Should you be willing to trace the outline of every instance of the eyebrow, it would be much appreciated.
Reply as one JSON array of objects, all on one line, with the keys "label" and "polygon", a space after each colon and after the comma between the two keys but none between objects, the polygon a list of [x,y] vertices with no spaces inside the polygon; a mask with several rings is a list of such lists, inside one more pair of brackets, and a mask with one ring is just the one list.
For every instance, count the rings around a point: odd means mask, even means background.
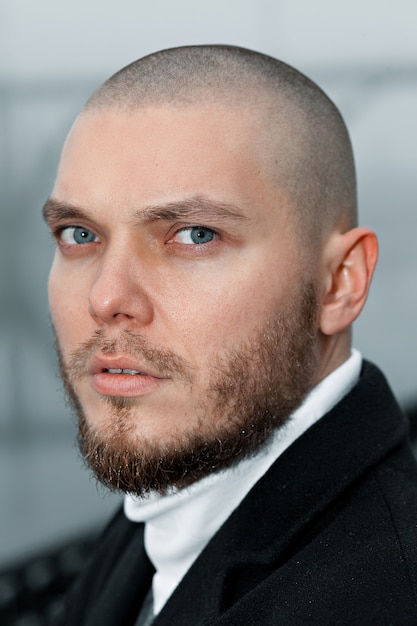
[{"label": "eyebrow", "polygon": [[[153,222],[159,220],[172,222],[185,220],[202,221],[210,220],[236,222],[245,222],[250,221],[249,217],[243,213],[241,209],[230,203],[213,200],[201,195],[178,201],[146,206],[134,212],[134,222],[145,223]],[[87,212],[83,209],[67,203],[61,202],[51,197],[45,203],[42,210],[43,218],[48,224],[67,219],[84,220],[89,218]]]},{"label": "eyebrow", "polygon": [[60,202],[50,197],[45,203],[42,210],[42,214],[44,221],[48,224],[60,221],[66,219],[72,219],[81,220],[87,217],[86,213],[81,209],[70,204]]},{"label": "eyebrow", "polygon": [[198,220],[222,220],[242,222],[250,220],[239,208],[232,204],[224,202],[220,202],[201,195],[160,205],[150,206],[145,206],[136,213],[140,222],[150,222],[160,220],[168,221],[187,220],[193,219]]}]

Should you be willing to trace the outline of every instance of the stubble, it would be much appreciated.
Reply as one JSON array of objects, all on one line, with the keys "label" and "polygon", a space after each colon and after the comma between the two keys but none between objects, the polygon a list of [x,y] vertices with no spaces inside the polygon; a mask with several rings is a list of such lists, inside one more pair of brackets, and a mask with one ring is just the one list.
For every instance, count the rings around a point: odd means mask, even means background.
[{"label": "stubble", "polygon": [[111,489],[141,496],[151,491],[165,493],[172,487],[182,488],[210,474],[227,468],[244,458],[254,455],[269,438],[275,430],[285,424],[291,414],[301,403],[313,384],[316,367],[314,352],[317,322],[317,303],[313,284],[306,284],[282,311],[264,322],[254,335],[235,348],[218,355],[212,366],[209,380],[200,394],[201,399],[192,427],[182,431],[179,426],[175,435],[156,441],[136,435],[135,399],[119,397],[105,397],[103,410],[110,410],[112,426],[102,430],[89,424],[81,402],[75,391],[76,382],[85,376],[86,364],[93,353],[115,354],[119,352],[143,359],[162,373],[184,383],[184,389],[191,388],[196,383],[192,366],[173,352],[149,346],[141,335],[125,331],[117,341],[108,341],[100,331],[74,352],[66,364],[58,345],[61,373],[67,394],[78,418],[79,432],[79,447],[84,458],[98,480]]}]

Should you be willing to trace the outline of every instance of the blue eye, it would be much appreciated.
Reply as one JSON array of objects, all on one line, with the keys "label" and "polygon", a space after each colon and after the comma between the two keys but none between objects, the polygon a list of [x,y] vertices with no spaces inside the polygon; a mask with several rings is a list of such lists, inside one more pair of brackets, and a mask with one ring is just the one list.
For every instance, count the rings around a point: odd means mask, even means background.
[{"label": "blue eye", "polygon": [[62,242],[69,245],[90,243],[97,241],[97,236],[86,228],[77,226],[75,227],[68,227],[63,229],[60,235],[60,238]]},{"label": "blue eye", "polygon": [[178,242],[184,244],[203,244],[208,243],[212,241],[217,237],[216,233],[212,230],[206,227],[200,226],[195,226],[182,229],[177,233],[176,237]]}]

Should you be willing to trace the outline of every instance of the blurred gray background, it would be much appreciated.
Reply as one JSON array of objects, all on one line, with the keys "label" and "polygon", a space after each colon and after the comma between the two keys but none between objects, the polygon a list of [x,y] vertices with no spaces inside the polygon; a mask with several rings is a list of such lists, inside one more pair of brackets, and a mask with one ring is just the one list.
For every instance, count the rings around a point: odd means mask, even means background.
[{"label": "blurred gray background", "polygon": [[0,567],[105,522],[120,498],[105,494],[83,469],[75,447],[73,419],[63,401],[55,360],[46,299],[46,281],[53,250],[52,242],[40,218],[41,207],[51,188],[61,145],[75,115],[93,89],[116,70],[144,54],[173,45],[204,43],[229,43],[251,47],[276,56],[304,71],[324,88],[340,108],[350,128],[358,170],[361,222],[374,228],[379,234],[381,249],[380,263],[366,310],[356,326],[355,345],[383,367],[403,405],[417,400],[417,214],[416,207],[417,147],[417,3],[413,0],[351,0],[347,3],[328,0],[212,0],[203,3],[196,0],[111,1],[0,0],[0,298]]}]

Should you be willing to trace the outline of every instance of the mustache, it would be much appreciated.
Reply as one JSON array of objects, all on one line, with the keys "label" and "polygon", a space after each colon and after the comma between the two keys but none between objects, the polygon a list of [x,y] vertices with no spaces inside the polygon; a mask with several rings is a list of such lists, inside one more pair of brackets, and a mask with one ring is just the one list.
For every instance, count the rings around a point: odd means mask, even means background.
[{"label": "mustache", "polygon": [[192,368],[186,360],[169,350],[149,345],[142,335],[126,329],[115,339],[105,338],[105,330],[97,330],[92,337],[78,346],[69,356],[67,363],[62,363],[70,379],[75,382],[86,376],[91,358],[97,354],[108,355],[122,354],[137,359],[143,366],[147,365],[158,372],[161,377],[168,378],[177,378],[191,385],[192,380]]}]

